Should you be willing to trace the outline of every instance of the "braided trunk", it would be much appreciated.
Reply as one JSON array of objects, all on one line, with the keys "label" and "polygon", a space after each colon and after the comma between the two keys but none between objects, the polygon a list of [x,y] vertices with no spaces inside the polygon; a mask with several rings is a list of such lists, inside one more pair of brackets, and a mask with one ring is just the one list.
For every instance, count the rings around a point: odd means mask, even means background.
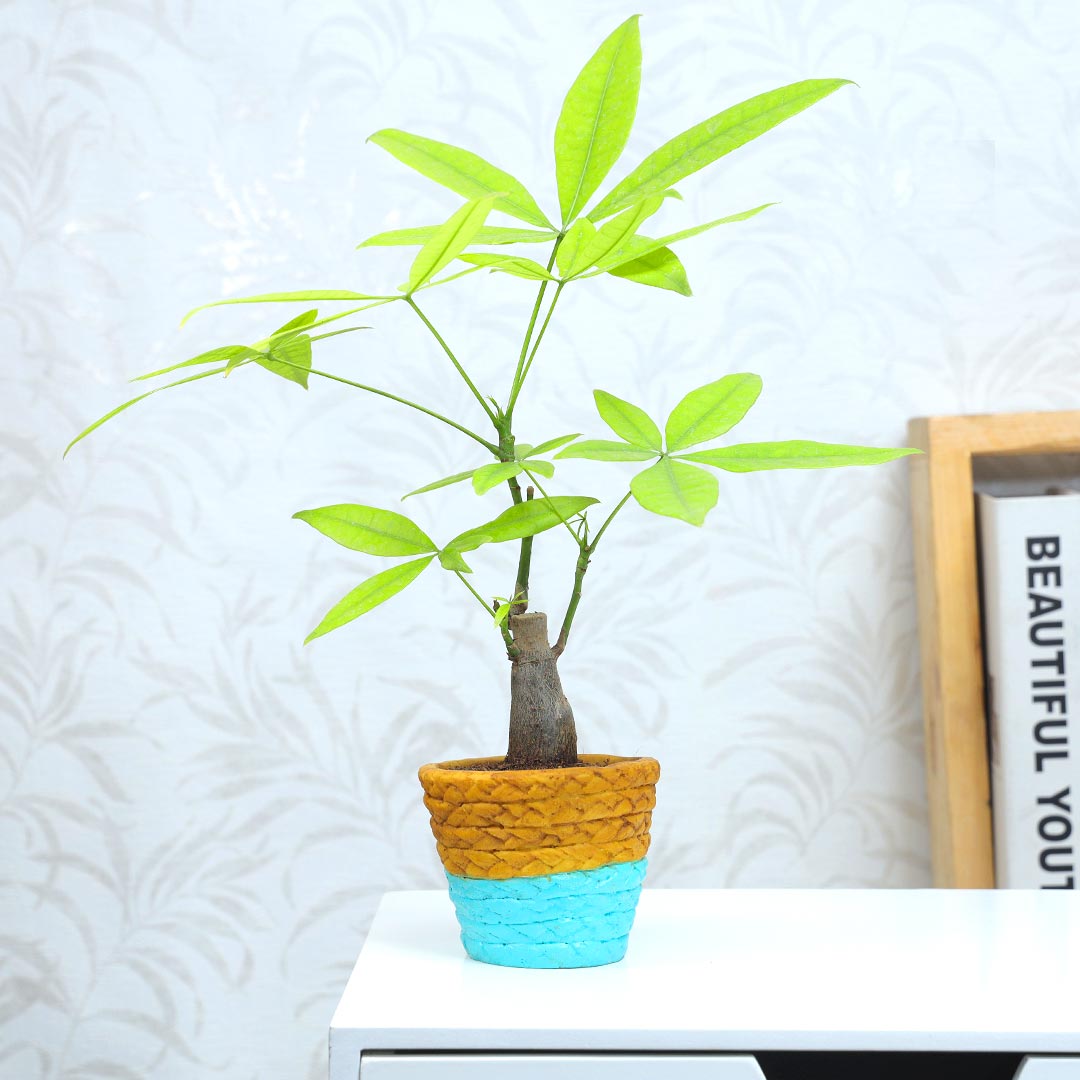
[{"label": "braided trunk", "polygon": [[553,768],[576,765],[578,761],[577,738],[573,712],[561,686],[556,660],[548,641],[546,615],[539,611],[510,616],[509,626],[519,653],[512,661],[509,745],[505,761],[507,766],[514,769]]}]

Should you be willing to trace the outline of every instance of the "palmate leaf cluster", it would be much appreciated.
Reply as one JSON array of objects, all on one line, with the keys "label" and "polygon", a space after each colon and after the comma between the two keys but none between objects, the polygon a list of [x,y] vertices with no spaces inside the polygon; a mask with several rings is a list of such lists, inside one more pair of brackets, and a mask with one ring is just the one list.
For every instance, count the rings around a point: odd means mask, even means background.
[{"label": "palmate leaf cluster", "polygon": [[[474,468],[418,486],[403,499],[469,481],[476,496],[506,484],[512,505],[501,513],[440,545],[402,513],[358,504],[342,504],[299,512],[296,516],[340,544],[367,555],[403,559],[358,585],[329,611],[307,639],[318,637],[369,611],[405,588],[434,562],[458,577],[491,616],[513,656],[508,615],[527,606],[532,537],[562,526],[578,544],[574,587],[556,649],[564,649],[591,556],[615,516],[631,497],[647,511],[700,526],[719,498],[716,470],[729,473],[878,464],[914,451],[795,440],[709,446],[741,421],[761,393],[761,378],[751,373],[728,374],[686,394],[660,427],[644,410],[608,391],[594,390],[597,412],[616,439],[562,435],[531,445],[516,441],[513,413],[561,294],[567,287],[602,276],[690,297],[689,277],[673,246],[718,227],[748,221],[774,204],[768,202],[657,236],[649,221],[681,200],[675,185],[838,90],[847,79],[809,79],[769,91],[715,114],[662,144],[594,201],[626,146],[636,114],[642,70],[637,15],[618,26],[587,61],[566,96],[553,133],[557,224],[517,178],[469,150],[397,129],[378,130],[369,140],[404,164],[465,199],[446,221],[383,232],[357,246],[417,248],[399,292],[384,296],[355,290],[319,289],[218,300],[197,309],[241,303],[300,303],[306,309],[257,343],[221,346],[138,379],[183,374],[115,408],[76,437],[73,444],[119,413],[163,389],[253,366],[307,388],[312,377],[331,380],[409,407],[458,430],[485,452]],[[405,303],[422,321],[491,424],[488,436],[417,401],[313,367],[312,347],[318,340],[366,328],[357,324],[323,328],[389,303]],[[483,270],[516,277],[536,291],[505,399],[484,395],[419,305],[427,292]],[[542,484],[555,475],[555,462],[575,459],[645,465],[633,475],[623,498],[592,531],[587,514],[599,501],[589,496],[547,494]],[[488,544],[520,542],[518,576],[510,596],[486,599],[467,579],[473,570],[464,556]],[[344,308],[322,316],[315,304],[344,304]],[[531,256],[543,244],[547,263]],[[489,224],[496,213],[513,223]]]}]

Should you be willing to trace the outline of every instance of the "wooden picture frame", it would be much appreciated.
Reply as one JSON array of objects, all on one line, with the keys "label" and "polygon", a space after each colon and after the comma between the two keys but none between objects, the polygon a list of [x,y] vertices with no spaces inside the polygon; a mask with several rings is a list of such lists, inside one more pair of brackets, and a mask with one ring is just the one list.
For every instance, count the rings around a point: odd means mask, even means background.
[{"label": "wooden picture frame", "polygon": [[973,463],[977,456],[1080,453],[1080,411],[916,418],[909,422],[909,442],[926,453],[910,459],[914,540],[924,710],[925,744],[934,885],[949,888],[993,888],[994,877],[976,533]]}]

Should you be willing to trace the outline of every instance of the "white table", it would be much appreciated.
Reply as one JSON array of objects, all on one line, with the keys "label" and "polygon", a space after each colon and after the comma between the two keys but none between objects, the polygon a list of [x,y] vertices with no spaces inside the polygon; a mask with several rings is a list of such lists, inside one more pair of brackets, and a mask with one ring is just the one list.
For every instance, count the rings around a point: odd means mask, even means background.
[{"label": "white table", "polygon": [[[757,1080],[791,1073],[791,1052],[852,1051],[894,1054],[984,1052],[985,1074],[965,1063],[962,1080],[1014,1074],[1024,1080],[1080,1080],[1080,897],[1065,891],[644,890],[626,960],[608,967],[561,971],[529,971],[483,965],[464,956],[450,900],[442,891],[387,893],[333,1018],[330,1031],[330,1080],[516,1080],[656,1077],[665,1080]],[[832,1057],[828,1076],[847,1075]]]}]

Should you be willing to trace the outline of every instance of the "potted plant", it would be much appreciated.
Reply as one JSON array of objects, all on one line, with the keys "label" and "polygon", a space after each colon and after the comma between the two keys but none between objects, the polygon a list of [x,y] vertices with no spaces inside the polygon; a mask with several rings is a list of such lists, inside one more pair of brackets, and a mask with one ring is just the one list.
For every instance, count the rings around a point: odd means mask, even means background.
[{"label": "potted plant", "polygon": [[[451,490],[465,500],[504,486],[507,508],[454,537],[434,539],[401,512],[348,502],[298,512],[295,516],[346,548],[395,561],[335,603],[307,637],[309,642],[380,606],[434,567],[453,575],[495,628],[510,665],[509,739],[506,755],[424,765],[419,777],[469,955],[491,963],[536,967],[588,966],[616,961],[623,956],[644,874],[659,765],[653,758],[579,754],[573,711],[561,686],[557,661],[568,647],[590,564],[630,500],[647,511],[701,527],[718,498],[717,474],[878,464],[915,451],[799,441],[715,445],[756,403],[762,379],[751,373],[725,374],[685,394],[660,426],[638,406],[604,390],[594,390],[596,410],[609,431],[603,439],[567,434],[530,444],[517,441],[516,410],[563,292],[602,274],[689,297],[688,277],[672,246],[715,227],[750,220],[770,203],[654,238],[646,224],[679,197],[673,185],[831,94],[847,80],[811,79],[762,94],[720,112],[665,143],[589,205],[626,144],[637,107],[641,58],[637,15],[618,26],[587,61],[567,94],[553,136],[559,212],[556,225],[517,179],[469,151],[398,130],[381,130],[369,140],[466,200],[444,223],[384,232],[359,245],[416,247],[405,283],[391,296],[338,289],[268,294],[211,303],[302,303],[306,309],[255,344],[222,346],[138,379],[182,374],[118,407],[77,436],[72,446],[102,423],[159,390],[244,369],[262,370],[306,388],[312,376],[374,393],[451,427],[478,448],[476,467],[410,490],[404,498]],[[471,392],[485,430],[390,391],[322,371],[311,362],[314,343],[361,327],[345,320],[391,302],[409,307]],[[523,309],[523,341],[508,365],[503,398],[484,393],[424,311],[425,294],[482,270],[511,275],[533,291]],[[568,602],[551,641],[546,615],[531,604],[530,571],[534,542],[554,529],[572,536],[574,554]],[[559,480],[572,479],[574,458],[634,466],[624,497],[608,509],[591,496],[548,492],[559,461]],[[473,564],[489,544],[517,544],[517,573],[501,597],[476,585]],[[345,309],[321,315],[315,303],[342,302]],[[493,213],[513,220],[489,225]],[[547,260],[529,257],[541,245]]]}]

